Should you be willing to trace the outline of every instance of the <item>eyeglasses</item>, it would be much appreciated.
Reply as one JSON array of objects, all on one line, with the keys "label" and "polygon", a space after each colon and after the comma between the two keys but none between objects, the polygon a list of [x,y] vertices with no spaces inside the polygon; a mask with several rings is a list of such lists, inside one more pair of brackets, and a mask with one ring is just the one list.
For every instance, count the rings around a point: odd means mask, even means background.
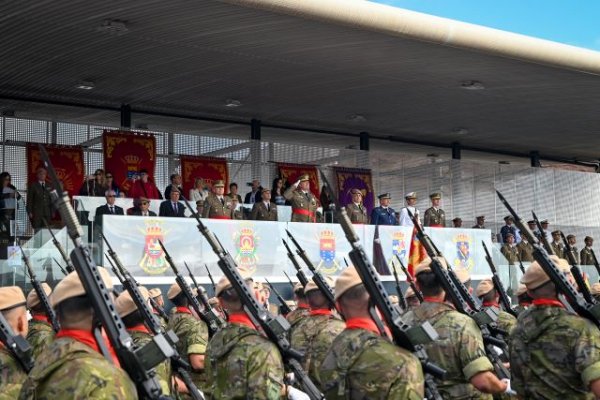
[{"label": "eyeglasses", "polygon": [[142,205],[146,205],[150,203],[148,202],[141,202]]}]

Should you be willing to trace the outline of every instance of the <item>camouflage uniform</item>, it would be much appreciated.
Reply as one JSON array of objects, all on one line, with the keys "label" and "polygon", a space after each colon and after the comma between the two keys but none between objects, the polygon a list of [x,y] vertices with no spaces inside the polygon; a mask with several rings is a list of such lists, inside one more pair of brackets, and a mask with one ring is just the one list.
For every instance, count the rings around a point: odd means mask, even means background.
[{"label": "camouflage uniform", "polygon": [[358,205],[354,203],[351,203],[345,206],[346,210],[351,222],[357,224],[368,224],[369,220],[369,216],[368,216],[366,207],[362,204]]},{"label": "camouflage uniform", "polygon": [[580,264],[583,265],[594,265],[594,258],[590,249],[586,246],[581,250],[580,255]]},{"label": "camouflage uniform", "polygon": [[32,355],[35,360],[38,356],[44,350],[48,347],[54,338],[54,331],[52,327],[48,322],[33,319],[29,321],[29,326],[28,333],[26,339],[30,344],[32,348]]},{"label": "camouflage uniform", "polygon": [[85,399],[89,398],[120,399],[137,399],[137,394],[135,386],[128,376],[126,372],[110,363],[102,355],[86,345],[69,337],[63,337],[54,340],[42,357],[38,358],[34,367],[31,371],[20,392],[19,399],[23,400],[35,398],[40,399]]},{"label": "camouflage uniform", "polygon": [[[180,340],[176,344],[177,352],[183,357],[192,354],[198,354],[203,355],[205,354],[208,341],[208,328],[204,322],[197,319],[190,313],[180,312],[175,308],[173,308],[169,319],[167,330],[173,330]],[[201,372],[196,372],[192,371],[190,374],[193,381],[198,387],[204,387],[205,374]],[[189,357],[187,361],[189,362]]]},{"label": "camouflage uniform", "polygon": [[504,257],[508,260],[509,265],[514,265],[519,262],[518,261],[517,254],[518,256],[518,249],[516,245],[512,246],[512,247],[508,244],[504,244],[501,248],[501,252]]},{"label": "camouflage uniform", "polygon": [[203,212],[202,218],[230,219],[232,215],[232,202],[230,197],[224,196],[223,197],[224,202],[222,203],[220,199],[214,194],[210,194],[206,199],[204,203]]},{"label": "camouflage uniform", "polygon": [[444,210],[440,209],[441,208],[435,209],[434,207],[430,207],[425,211],[424,216],[424,221],[423,226],[427,227],[430,226],[445,227],[446,225],[445,218],[445,214]]},{"label": "camouflage uniform", "polygon": [[518,244],[517,243],[518,254],[522,262],[532,262],[534,261],[532,253],[533,253],[533,248],[532,244],[523,240]]},{"label": "camouflage uniform", "polygon": [[313,194],[309,191],[305,193],[301,190],[297,189],[292,185],[284,192],[284,196],[290,203],[292,207],[292,213],[291,222],[315,222],[316,212],[318,205],[317,200]]},{"label": "camouflage uniform", "polygon": [[500,309],[500,307],[496,304],[492,305],[488,305],[484,302],[482,307],[488,308],[492,308],[498,315],[498,319],[496,322],[498,328],[506,332],[509,336],[512,331],[516,326],[518,320],[514,316]]},{"label": "camouflage uniform", "polygon": [[338,318],[332,315],[310,315],[302,319],[290,331],[290,343],[293,348],[304,353],[304,357],[302,361],[302,365],[304,369],[309,375],[312,380],[318,382],[318,372],[321,364],[334,339],[345,329],[345,323]]},{"label": "camouflage uniform", "polygon": [[27,374],[23,370],[21,366],[16,359],[14,359],[12,354],[2,345],[0,345],[0,399],[16,399],[24,382],[27,378]]},{"label": "camouflage uniform", "polygon": [[439,340],[424,345],[430,360],[447,371],[446,378],[442,381],[435,379],[440,393],[443,399],[491,399],[492,396],[481,393],[469,382],[472,377],[479,373],[487,371],[493,371],[493,367],[486,355],[480,329],[471,318],[456,311],[451,305],[444,303],[423,302],[419,307],[405,315],[405,320],[409,325],[418,324],[429,321],[439,334]]},{"label": "camouflage uniform", "polygon": [[306,317],[310,315],[310,310],[309,308],[301,307],[300,306],[294,310],[287,315],[286,318],[290,324],[292,328],[303,319]]},{"label": "camouflage uniform", "polygon": [[233,323],[218,331],[209,343],[206,354],[206,376],[208,383],[205,389],[205,394],[212,399],[251,399],[262,400],[281,399],[284,386],[283,380],[284,370],[282,358],[276,346],[253,329],[244,325]]},{"label": "camouflage uniform", "polygon": [[[161,387],[163,395],[168,396],[171,392],[171,369],[169,360],[165,360],[156,366],[155,369],[159,383]],[[142,347],[148,343],[152,341],[152,334],[138,330],[128,329],[128,331],[133,341],[134,345],[138,347]]]},{"label": "camouflage uniform", "polygon": [[424,377],[418,360],[409,352],[391,343],[373,332],[363,329],[346,329],[335,338],[321,366],[318,378],[319,384],[327,399],[397,399],[422,400],[424,396]]},{"label": "camouflage uniform", "polygon": [[594,399],[594,395],[588,389],[590,382],[600,378],[600,332],[592,323],[559,307],[537,305],[525,310],[519,317],[517,326],[511,335],[510,360],[512,375],[511,387],[520,394],[520,398],[535,399]]}]

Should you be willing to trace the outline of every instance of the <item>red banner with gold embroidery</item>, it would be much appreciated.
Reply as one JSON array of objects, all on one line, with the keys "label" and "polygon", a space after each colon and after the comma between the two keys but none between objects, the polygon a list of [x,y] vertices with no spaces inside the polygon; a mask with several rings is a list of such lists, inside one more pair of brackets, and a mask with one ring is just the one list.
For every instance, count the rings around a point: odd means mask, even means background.
[{"label": "red banner with gold embroidery", "polygon": [[[77,195],[85,179],[85,173],[83,151],[82,146],[70,146],[52,145],[46,144],[45,148],[59,180],[62,182],[63,188],[71,195]],[[28,183],[36,182],[36,172],[38,168],[44,166],[39,149],[38,144],[28,143],[26,147],[27,161],[27,171]],[[50,183],[50,176],[46,178]]]},{"label": "red banner with gold embroidery", "polygon": [[149,134],[125,131],[109,130],[104,130],[103,135],[104,165],[106,171],[112,173],[116,184],[122,189],[120,190],[127,192],[132,186],[132,179],[139,174],[139,170],[146,169],[151,179],[154,179],[156,152],[156,140],[154,136]]},{"label": "red banner with gold embroidery", "polygon": [[[320,191],[318,173],[316,166],[307,164],[298,164],[278,163],[279,175],[284,181],[284,186],[288,186],[294,184],[300,176],[305,174],[309,175],[310,181],[310,190],[317,199],[320,199]],[[288,185],[285,185],[286,180]]]},{"label": "red banner with gold embroidery", "polygon": [[212,184],[217,180],[223,180],[225,183],[225,192],[228,193],[228,171],[227,160],[223,158],[210,157],[206,156],[197,156],[181,155],[180,158],[181,172],[184,190],[186,197],[190,189],[191,190],[194,186],[195,179],[203,178],[207,187],[212,189]]}]

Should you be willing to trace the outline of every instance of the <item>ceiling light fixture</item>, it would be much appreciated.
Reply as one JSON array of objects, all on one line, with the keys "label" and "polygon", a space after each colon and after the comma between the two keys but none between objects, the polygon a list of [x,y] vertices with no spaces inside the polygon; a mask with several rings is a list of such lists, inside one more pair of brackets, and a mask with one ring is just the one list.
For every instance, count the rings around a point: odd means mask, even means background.
[{"label": "ceiling light fixture", "polygon": [[469,132],[469,130],[465,128],[459,127],[452,129],[452,133],[456,135],[467,135]]},{"label": "ceiling light fixture", "polygon": [[127,26],[125,21],[108,19],[103,21],[103,22],[96,30],[99,32],[107,33],[117,35],[121,35],[126,33],[130,30]]},{"label": "ceiling light fixture", "polygon": [[484,90],[485,88],[484,84],[482,82],[474,80],[465,80],[467,81],[462,81],[460,85],[460,88],[467,90]]},{"label": "ceiling light fixture", "polygon": [[230,108],[234,108],[242,106],[242,102],[236,99],[227,99],[225,102],[225,106]]},{"label": "ceiling light fixture", "polygon": [[367,120],[363,115],[357,114],[352,114],[348,116],[348,120],[349,120],[353,122],[366,122]]},{"label": "ceiling light fixture", "polygon": [[95,86],[94,82],[88,81],[81,81],[74,87],[81,90],[91,90],[95,88]]}]

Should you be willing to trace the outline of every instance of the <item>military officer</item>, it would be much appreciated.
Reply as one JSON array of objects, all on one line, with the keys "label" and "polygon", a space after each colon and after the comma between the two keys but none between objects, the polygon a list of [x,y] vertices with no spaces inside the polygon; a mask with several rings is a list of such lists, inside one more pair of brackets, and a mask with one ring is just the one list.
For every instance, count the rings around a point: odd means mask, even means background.
[{"label": "military officer", "polygon": [[453,224],[453,228],[461,228],[462,226],[462,219],[460,217],[456,217],[452,220]]},{"label": "military officer", "polygon": [[561,237],[561,233],[560,229],[552,232],[552,238],[551,247],[555,254],[560,258],[565,258],[565,254],[564,253],[565,251],[563,242]]},{"label": "military officer", "polygon": [[367,224],[369,220],[366,208],[363,203],[363,194],[359,189],[355,188],[351,190],[352,202],[346,205],[346,210],[351,222],[354,224]]},{"label": "military officer", "polygon": [[[481,393],[499,394],[510,391],[510,382],[506,380],[499,380],[494,373],[493,367],[486,355],[480,329],[471,318],[457,311],[449,304],[445,302],[445,293],[441,284],[431,269],[431,259],[427,258],[415,268],[416,284],[418,288],[422,293],[425,300],[419,307],[405,314],[405,320],[410,325],[421,324],[428,320],[440,335],[439,339],[424,345],[430,360],[446,370],[446,375],[444,379],[435,379],[437,386],[442,398],[447,399],[453,399],[492,398]],[[445,261],[440,259],[441,264],[445,267]]]},{"label": "military officer", "polygon": [[278,221],[277,210],[277,204],[271,201],[271,190],[267,188],[263,188],[261,192],[261,201],[254,204],[251,211],[250,218],[251,220],[268,221]]},{"label": "military officer", "polygon": [[485,225],[485,216],[483,215],[481,215],[476,217],[476,225],[473,226],[472,229],[486,229],[484,223]]},{"label": "military officer", "polygon": [[417,192],[411,192],[405,195],[406,206],[401,209],[399,219],[399,226],[407,226],[414,227],[413,223],[408,213],[409,209],[412,214],[417,216],[417,220],[419,217],[419,212],[416,208],[417,196]]},{"label": "military officer", "polygon": [[504,218],[505,224],[500,231],[500,235],[503,243],[507,243],[507,238],[508,234],[513,235],[513,241],[515,244],[520,242],[521,237],[519,232],[517,228],[513,225],[514,221],[513,216],[509,215]]},{"label": "military officer", "polygon": [[[29,322],[29,328],[27,336],[27,340],[30,344],[32,348],[32,355],[34,359],[48,347],[54,338],[55,333],[44,308],[41,304],[40,300],[35,289],[32,289],[27,296],[27,307],[30,311],[32,318]],[[40,285],[48,298],[52,291],[48,284],[44,282]]]},{"label": "military officer", "polygon": [[521,241],[517,246],[517,253],[519,257],[522,262],[532,262],[533,260],[533,244],[529,243],[526,236],[523,236]]},{"label": "military officer", "polygon": [[514,242],[516,237],[511,233],[507,233],[504,238],[505,242],[501,248],[501,252],[503,256],[508,260],[509,265],[515,265],[518,261],[518,251],[517,247]]},{"label": "military officer", "polygon": [[516,325],[517,321],[515,317],[507,312],[500,309],[499,300],[500,295],[494,287],[494,285],[491,279],[482,279],[476,289],[476,295],[482,302],[482,307],[494,309],[498,315],[497,326],[502,330],[509,334]]},{"label": "military officer", "polygon": [[[516,328],[511,335],[510,348],[510,361],[513,386],[521,398],[532,399],[591,399],[600,397],[600,331],[589,320],[568,312],[558,298],[557,289],[543,269],[537,262],[533,262],[521,279],[533,301],[531,307],[520,314]],[[561,271],[569,271],[569,266],[566,260],[551,256],[552,261]]]},{"label": "military officer", "polygon": [[[27,316],[25,307],[26,303],[25,297],[21,289],[18,286],[0,287],[0,311],[15,335],[26,336],[28,332]],[[0,397],[11,399],[17,398],[23,384],[27,377],[27,373],[23,369],[11,351],[7,348],[6,343],[0,343]]]},{"label": "military officer", "polygon": [[[51,302],[56,312],[61,328],[48,348],[38,358],[20,392],[19,399],[76,399],[91,398],[138,399],[135,385],[124,370],[104,358],[99,349],[92,331],[94,326],[94,313],[92,304],[76,272],[72,272],[58,283],[51,295]],[[103,268],[98,268],[102,281],[108,290],[112,290],[112,280],[107,270]],[[109,349],[111,344],[105,343]]]},{"label": "military officer", "polygon": [[424,398],[424,377],[419,361],[410,352],[391,343],[380,335],[379,331],[369,312],[370,297],[354,266],[348,266],[339,276],[335,285],[335,298],[337,306],[345,320],[345,329],[335,338],[322,363],[318,378],[321,388],[327,399],[399,399],[420,400]]},{"label": "military officer", "polygon": [[581,265],[594,265],[595,263],[592,246],[593,246],[593,238],[590,236],[586,236],[584,240],[585,246],[581,251],[580,254],[580,261]]},{"label": "military officer", "polygon": [[378,198],[381,206],[373,208],[370,220],[372,225],[396,225],[398,224],[396,219],[395,212],[389,205],[391,200],[391,196],[389,193],[385,193],[378,196]]},{"label": "military officer", "polygon": [[[310,314],[298,323],[290,331],[290,343],[293,348],[303,353],[302,365],[304,369],[315,383],[318,383],[318,373],[321,364],[325,356],[335,337],[344,330],[345,326],[344,322],[332,312],[335,308],[335,305],[330,303],[325,296],[317,286],[313,280],[310,280],[304,289],[308,303],[310,307]],[[334,283],[332,278],[327,275],[326,280],[330,287],[334,287]]]},{"label": "military officer", "polygon": [[[580,254],[576,246],[576,236],[572,234],[570,234],[566,236],[566,238],[569,244],[572,249],[574,258],[575,258],[577,264],[579,265],[580,263]],[[566,255],[565,253],[565,257],[566,259]]]},{"label": "military officer", "polygon": [[446,227],[445,214],[444,210],[440,208],[441,193],[437,193],[430,194],[430,198],[432,206],[425,211],[423,225],[426,227]]},{"label": "military officer", "polygon": [[294,299],[297,305],[296,309],[289,313],[286,317],[292,328],[304,318],[308,316],[310,312],[310,308],[307,302],[306,297],[304,293],[304,287],[300,283],[296,283],[293,290],[294,294]]},{"label": "military officer", "polygon": [[208,195],[204,203],[203,212],[203,218],[222,219],[231,219],[231,215],[232,205],[231,198],[224,196],[224,189],[225,185],[223,180],[216,180],[213,185],[213,192]]},{"label": "military officer", "polygon": [[290,202],[292,209],[292,222],[316,222],[316,212],[318,205],[317,200],[310,190],[310,180],[309,175],[305,174],[300,177],[297,182],[290,186],[284,193],[284,198]]},{"label": "military officer", "polygon": [[243,220],[244,218],[244,213],[243,208],[239,207],[239,200],[236,195],[236,197],[227,197],[229,198],[231,202],[230,219],[235,220]]}]

